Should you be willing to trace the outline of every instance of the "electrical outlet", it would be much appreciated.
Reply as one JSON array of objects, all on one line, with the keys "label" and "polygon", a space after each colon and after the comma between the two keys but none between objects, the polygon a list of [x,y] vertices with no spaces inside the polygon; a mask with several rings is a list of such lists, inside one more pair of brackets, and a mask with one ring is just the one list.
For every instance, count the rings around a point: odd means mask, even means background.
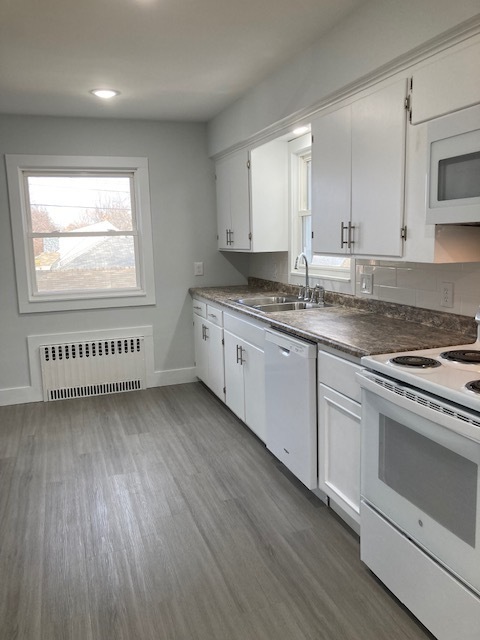
[{"label": "electrical outlet", "polygon": [[194,269],[194,275],[197,276],[203,276],[204,274],[204,263],[202,262],[195,262],[193,263]]},{"label": "electrical outlet", "polygon": [[360,292],[364,294],[372,294],[373,292],[373,274],[362,274],[360,277]]},{"label": "electrical outlet", "polygon": [[443,282],[441,285],[440,301],[440,305],[444,307],[451,308],[453,307],[453,283],[449,283]]}]

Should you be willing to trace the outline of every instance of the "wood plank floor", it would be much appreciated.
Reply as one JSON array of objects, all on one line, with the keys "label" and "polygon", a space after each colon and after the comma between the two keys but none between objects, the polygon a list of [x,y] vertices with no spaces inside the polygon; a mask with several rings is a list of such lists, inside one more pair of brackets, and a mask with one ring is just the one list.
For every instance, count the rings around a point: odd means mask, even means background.
[{"label": "wood plank floor", "polygon": [[0,639],[7,640],[423,640],[430,637],[360,563],[358,539],[318,500],[290,476],[246,427],[198,383],[96,398],[0,407]]}]

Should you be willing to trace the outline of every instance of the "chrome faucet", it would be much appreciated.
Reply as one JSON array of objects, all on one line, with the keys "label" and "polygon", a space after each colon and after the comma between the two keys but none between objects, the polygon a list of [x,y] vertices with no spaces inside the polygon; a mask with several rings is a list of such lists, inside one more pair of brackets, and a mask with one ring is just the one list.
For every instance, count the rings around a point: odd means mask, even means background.
[{"label": "chrome faucet", "polygon": [[298,269],[298,263],[299,259],[303,257],[305,265],[305,281],[304,300],[308,301],[310,297],[309,276],[308,258],[304,252],[302,252],[296,257],[294,269]]}]

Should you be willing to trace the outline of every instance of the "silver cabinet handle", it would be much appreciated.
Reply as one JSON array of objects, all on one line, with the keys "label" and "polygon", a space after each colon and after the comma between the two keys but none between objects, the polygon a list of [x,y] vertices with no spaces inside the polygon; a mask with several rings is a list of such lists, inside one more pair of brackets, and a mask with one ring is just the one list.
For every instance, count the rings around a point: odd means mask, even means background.
[{"label": "silver cabinet handle", "polygon": [[345,232],[348,228],[346,224],[345,226],[342,220],[341,225],[341,236],[340,247],[343,248],[348,242],[348,241],[344,239],[345,235]]},{"label": "silver cabinet handle", "polygon": [[214,314],[210,313],[208,315],[209,317],[217,319],[216,318],[218,317]]},{"label": "silver cabinet handle", "polygon": [[233,237],[234,233],[234,231],[232,230],[230,230],[230,245],[233,245],[234,243]]},{"label": "silver cabinet handle", "polygon": [[201,307],[200,306],[194,305],[194,307],[192,307],[196,310],[201,310]]},{"label": "silver cabinet handle", "polygon": [[239,364],[243,365],[245,361],[243,358],[243,352],[244,350],[242,346],[240,345],[236,345],[236,360],[237,364]]},{"label": "silver cabinet handle", "polygon": [[353,232],[355,229],[355,225],[352,225],[351,221],[349,221],[348,224],[348,243],[347,245],[349,249],[355,244],[355,242],[353,238]]},{"label": "silver cabinet handle", "polygon": [[230,230],[226,229],[226,245],[228,246],[230,244],[229,241],[229,231]]}]

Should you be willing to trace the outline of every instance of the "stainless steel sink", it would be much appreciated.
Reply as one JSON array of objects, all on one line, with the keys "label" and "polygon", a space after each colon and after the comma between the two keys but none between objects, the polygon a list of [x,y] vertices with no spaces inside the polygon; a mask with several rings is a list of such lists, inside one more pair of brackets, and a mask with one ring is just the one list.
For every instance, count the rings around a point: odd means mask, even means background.
[{"label": "stainless steel sink", "polygon": [[300,300],[294,295],[287,295],[283,296],[263,296],[248,298],[236,299],[235,302],[249,307],[258,311],[266,313],[270,312],[289,311],[310,309],[327,307],[331,305],[325,304],[319,305],[315,303]]},{"label": "stainless steel sink", "polygon": [[263,296],[248,298],[244,298],[235,300],[237,303],[252,307],[258,308],[258,306],[265,305],[296,302],[298,297],[291,295],[293,296]]},{"label": "stainless steel sink", "polygon": [[274,304],[260,305],[255,307],[256,310],[263,312],[268,312],[291,311],[296,310],[317,309],[332,306],[328,304],[324,304],[320,305],[316,303],[307,302],[301,301],[295,302],[290,302]]}]

